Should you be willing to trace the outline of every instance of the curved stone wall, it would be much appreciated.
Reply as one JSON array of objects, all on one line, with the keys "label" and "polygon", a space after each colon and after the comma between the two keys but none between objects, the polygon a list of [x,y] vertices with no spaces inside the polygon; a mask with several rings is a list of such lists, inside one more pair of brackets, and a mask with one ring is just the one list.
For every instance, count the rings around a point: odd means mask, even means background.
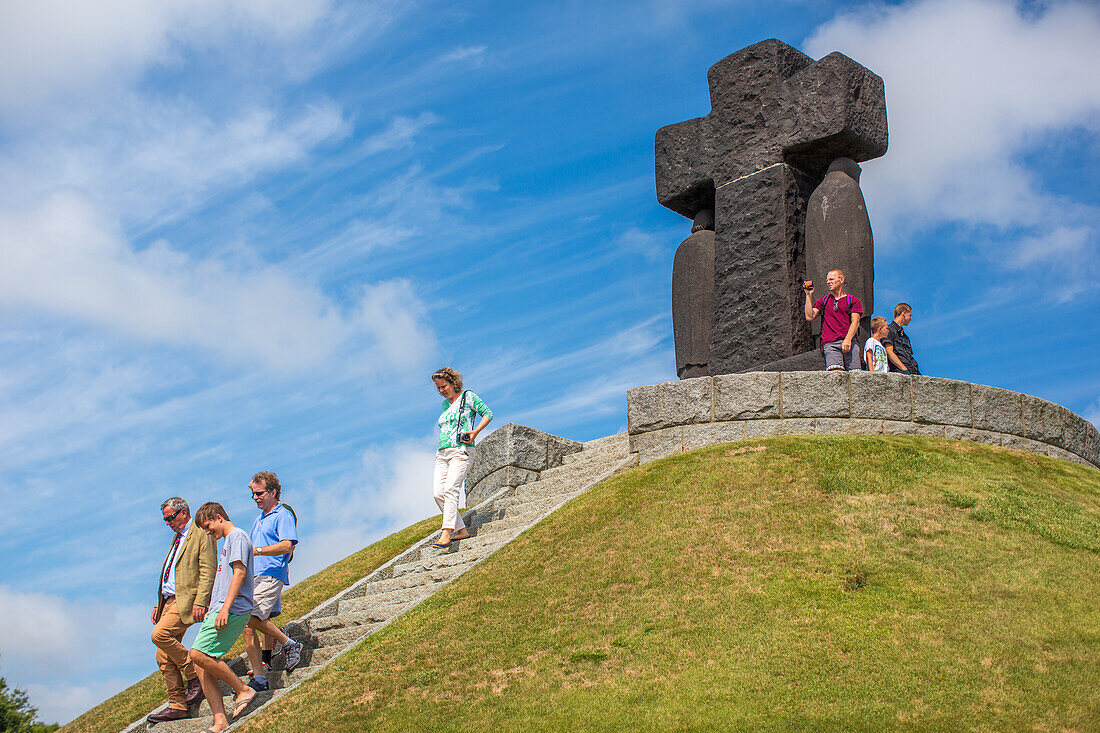
[{"label": "curved stone wall", "polygon": [[1100,434],[1091,423],[1062,406],[1021,393],[949,379],[864,372],[758,372],[697,378],[634,388],[627,392],[630,451],[639,453],[643,463],[681,451],[723,442],[790,434],[859,434],[926,435],[1004,446],[1100,467]]}]

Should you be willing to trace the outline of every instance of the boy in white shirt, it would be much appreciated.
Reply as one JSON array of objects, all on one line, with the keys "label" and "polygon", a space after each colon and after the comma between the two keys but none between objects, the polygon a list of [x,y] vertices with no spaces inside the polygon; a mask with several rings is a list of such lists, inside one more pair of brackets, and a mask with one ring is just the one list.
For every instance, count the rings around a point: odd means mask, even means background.
[{"label": "boy in white shirt", "polygon": [[888,334],[888,321],[882,316],[872,318],[871,323],[872,336],[864,343],[864,360],[868,370],[883,373],[888,371],[887,351],[880,341]]},{"label": "boy in white shirt", "polygon": [[207,731],[217,733],[229,727],[219,680],[226,683],[236,695],[232,718],[239,717],[258,693],[243,683],[222,659],[240,635],[250,619],[253,609],[253,548],[247,533],[233,525],[221,504],[207,501],[195,515],[195,523],[216,540],[223,540],[211,597],[211,606],[189,653],[198,671],[203,690],[214,717],[214,723]]}]

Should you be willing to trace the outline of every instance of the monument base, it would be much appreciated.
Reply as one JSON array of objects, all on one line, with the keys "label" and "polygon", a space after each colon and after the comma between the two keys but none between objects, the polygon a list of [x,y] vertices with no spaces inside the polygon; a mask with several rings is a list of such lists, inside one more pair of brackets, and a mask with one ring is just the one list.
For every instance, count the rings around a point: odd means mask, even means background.
[{"label": "monument base", "polygon": [[669,382],[630,389],[627,396],[627,418],[631,452],[639,453],[642,464],[678,452],[718,443],[778,435],[851,434],[880,435],[924,435],[998,445],[1100,467],[1100,433],[1092,423],[1060,405],[1017,392],[950,379],[865,372],[784,371],[778,372],[759,371]]}]

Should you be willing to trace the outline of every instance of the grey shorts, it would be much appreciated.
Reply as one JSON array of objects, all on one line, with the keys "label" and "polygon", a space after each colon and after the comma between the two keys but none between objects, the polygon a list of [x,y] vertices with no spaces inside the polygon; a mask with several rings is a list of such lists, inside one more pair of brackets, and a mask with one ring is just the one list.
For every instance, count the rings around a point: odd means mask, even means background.
[{"label": "grey shorts", "polygon": [[262,620],[281,615],[281,593],[284,586],[283,581],[268,575],[260,575],[255,578],[253,595],[254,609],[251,615]]},{"label": "grey shorts", "polygon": [[858,370],[862,368],[859,356],[859,344],[854,340],[850,351],[846,354],[842,350],[843,340],[837,340],[822,345],[827,370]]}]

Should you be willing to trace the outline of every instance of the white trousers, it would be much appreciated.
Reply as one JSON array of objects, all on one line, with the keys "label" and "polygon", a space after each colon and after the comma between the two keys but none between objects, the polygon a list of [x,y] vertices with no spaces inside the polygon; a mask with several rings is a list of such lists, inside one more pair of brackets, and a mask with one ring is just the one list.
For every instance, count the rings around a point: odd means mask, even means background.
[{"label": "white trousers", "polygon": [[473,454],[473,447],[468,448],[448,448],[437,451],[434,469],[433,483],[435,500],[443,514],[442,528],[460,532],[465,526],[459,513],[461,487],[469,469]]}]

